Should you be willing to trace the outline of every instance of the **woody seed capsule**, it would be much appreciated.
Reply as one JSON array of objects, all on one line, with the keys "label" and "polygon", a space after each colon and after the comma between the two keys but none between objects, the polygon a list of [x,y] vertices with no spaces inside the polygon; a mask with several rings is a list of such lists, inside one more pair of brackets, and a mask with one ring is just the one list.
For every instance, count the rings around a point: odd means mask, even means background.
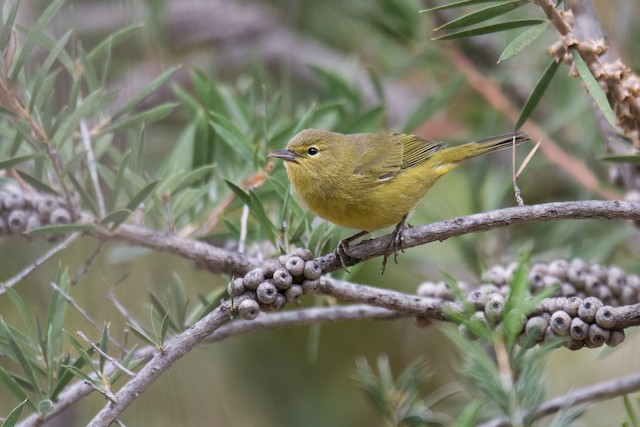
[{"label": "woody seed capsule", "polygon": [[238,311],[241,316],[246,320],[254,320],[258,316],[259,312],[259,305],[257,301],[250,299],[245,299],[239,303],[238,307]]},{"label": "woody seed capsule", "polygon": [[562,279],[566,278],[569,266],[569,262],[565,259],[558,259],[551,261],[548,265],[548,273]]},{"label": "woody seed capsule", "polygon": [[12,191],[11,192],[7,192],[4,198],[4,205],[7,210],[22,209],[25,205],[25,198],[21,193]]},{"label": "woody seed capsule", "polygon": [[623,342],[625,338],[625,334],[624,330],[611,330],[609,339],[608,339],[606,344],[610,347],[614,347],[618,345]]},{"label": "woody seed capsule", "polygon": [[280,268],[273,273],[273,282],[277,288],[283,290],[289,288],[293,282],[293,278],[287,269],[284,268]]},{"label": "woody seed capsule", "polygon": [[305,261],[301,258],[297,256],[291,256],[285,264],[285,267],[290,273],[293,277],[298,277],[302,276],[304,271],[305,265]]},{"label": "woody seed capsule", "polygon": [[241,278],[237,278],[227,284],[227,291],[229,295],[238,296],[243,294],[246,290],[244,283],[244,280]]},{"label": "woody seed capsule", "polygon": [[486,316],[489,320],[493,322],[497,322],[501,319],[504,308],[504,297],[499,294],[493,294],[488,301],[485,306],[485,312]]},{"label": "woody seed capsule", "polygon": [[293,256],[297,256],[303,259],[303,260],[307,262],[312,260],[313,258],[313,254],[311,250],[302,248],[296,248],[292,253]]},{"label": "woody seed capsule", "polygon": [[305,294],[314,294],[318,292],[320,285],[320,280],[318,279],[316,280],[304,280],[301,285],[303,290],[304,295]]},{"label": "woody seed capsule", "polygon": [[304,266],[303,275],[307,279],[312,280],[319,279],[322,274],[322,270],[314,260],[310,260],[305,262]]},{"label": "woody seed capsule", "polygon": [[552,314],[549,322],[550,326],[555,334],[560,335],[568,335],[572,320],[570,315],[564,311],[558,310]]},{"label": "woody seed capsule", "polygon": [[615,326],[615,321],[614,308],[609,306],[603,306],[597,310],[595,317],[595,322],[603,328],[610,329]]},{"label": "woody seed capsule", "polygon": [[270,304],[274,302],[278,294],[277,288],[273,283],[272,279],[267,279],[258,286],[256,290],[256,294],[259,302],[260,302],[266,305]]},{"label": "woody seed capsule", "polygon": [[467,295],[467,301],[472,304],[476,309],[480,310],[484,308],[485,300],[485,295],[482,291],[478,290],[471,292]]},{"label": "woody seed capsule", "polygon": [[563,306],[563,310],[572,317],[574,317],[578,315],[578,310],[580,306],[582,303],[582,299],[581,299],[575,296],[567,298],[567,299]]},{"label": "woody seed capsule", "polygon": [[593,344],[597,346],[601,346],[606,343],[610,336],[610,331],[601,327],[597,324],[593,324],[589,326],[588,336],[588,340]]},{"label": "woody seed capsule", "polygon": [[286,305],[286,299],[284,295],[280,293],[277,293],[275,300],[270,305],[270,307],[276,311],[281,311]]},{"label": "woody seed capsule", "polygon": [[577,340],[572,338],[565,342],[564,346],[570,350],[575,351],[579,350],[585,346],[585,342],[582,340]]},{"label": "woody seed capsule", "polygon": [[264,282],[265,278],[264,272],[262,268],[257,268],[250,271],[244,276],[244,282],[246,289],[251,290],[256,290],[260,283]]},{"label": "woody seed capsule", "polygon": [[534,342],[538,341],[543,338],[545,330],[548,324],[548,320],[540,316],[530,317],[525,326],[525,334],[527,338]]},{"label": "woody seed capsule", "polygon": [[56,225],[67,224],[72,220],[69,213],[66,209],[62,208],[56,208],[51,214],[49,220],[52,225]]},{"label": "woody seed capsule", "polygon": [[300,304],[300,300],[303,293],[303,289],[301,285],[294,284],[289,288],[285,291],[285,296],[287,301],[290,302],[295,302],[296,304]]},{"label": "woody seed capsule", "polygon": [[263,273],[264,277],[272,277],[275,271],[283,267],[283,264],[276,260],[270,260],[266,262],[265,262],[262,268]]},{"label": "woody seed capsule", "polygon": [[577,317],[572,319],[571,324],[569,331],[572,338],[579,340],[583,340],[587,338],[589,328],[589,324],[584,321],[579,317]]},{"label": "woody seed capsule", "polygon": [[591,323],[594,321],[596,312],[604,304],[597,298],[593,297],[589,297],[584,299],[578,310],[578,316],[586,322]]},{"label": "woody seed capsule", "polygon": [[19,233],[23,231],[25,227],[26,221],[26,214],[23,210],[15,209],[9,214],[8,221],[8,225],[10,230],[14,233]]},{"label": "woody seed capsule", "polygon": [[437,293],[437,284],[436,284],[432,282],[424,282],[419,285],[416,294],[421,297],[432,298],[436,297]]}]

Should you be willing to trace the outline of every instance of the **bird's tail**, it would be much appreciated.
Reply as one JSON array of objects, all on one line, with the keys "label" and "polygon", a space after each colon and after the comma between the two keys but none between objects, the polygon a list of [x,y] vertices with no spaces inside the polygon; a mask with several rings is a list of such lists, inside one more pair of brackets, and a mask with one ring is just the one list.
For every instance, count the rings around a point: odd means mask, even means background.
[{"label": "bird's tail", "polygon": [[478,156],[483,154],[508,148],[525,142],[531,140],[526,136],[526,132],[520,130],[514,132],[491,137],[465,144],[445,149],[446,153],[447,161],[454,163],[460,162],[468,158]]}]

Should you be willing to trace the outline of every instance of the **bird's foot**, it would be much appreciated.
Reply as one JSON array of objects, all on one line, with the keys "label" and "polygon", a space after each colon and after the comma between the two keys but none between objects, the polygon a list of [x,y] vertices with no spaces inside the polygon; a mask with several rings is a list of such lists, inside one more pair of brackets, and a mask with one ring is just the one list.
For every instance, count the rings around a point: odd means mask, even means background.
[{"label": "bird's foot", "polygon": [[[407,218],[407,214],[405,214],[402,219],[397,225],[393,232],[391,233],[389,242],[388,247],[392,252],[394,257],[394,261],[397,265],[398,262],[397,259],[399,251],[404,253],[404,237],[405,223]],[[384,254],[383,259],[381,270],[381,276],[385,272],[387,260],[390,254]]]},{"label": "bird's foot", "polygon": [[342,269],[348,273],[350,272],[347,267],[347,265],[352,263],[353,257],[349,253],[349,243],[367,234],[367,231],[362,231],[353,236],[346,239],[340,241],[338,245],[334,251],[334,254],[340,263]]}]

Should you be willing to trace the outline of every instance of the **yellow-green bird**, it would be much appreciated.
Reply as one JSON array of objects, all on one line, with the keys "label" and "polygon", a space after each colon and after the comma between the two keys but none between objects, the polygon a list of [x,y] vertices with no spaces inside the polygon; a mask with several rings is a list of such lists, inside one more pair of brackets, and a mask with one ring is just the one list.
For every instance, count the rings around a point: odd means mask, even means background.
[{"label": "yellow-green bird", "polygon": [[369,232],[398,224],[390,242],[396,250],[401,248],[401,234],[407,215],[440,177],[452,170],[466,159],[505,148],[528,141],[525,131],[518,131],[448,148],[444,143],[429,141],[415,135],[362,133],[356,134],[343,134],[313,129],[308,129],[300,132],[289,141],[286,149],[271,152],[268,156],[284,159],[287,174],[296,192],[309,209],[319,216],[337,225],[364,231],[344,241],[343,249],[348,242]]}]

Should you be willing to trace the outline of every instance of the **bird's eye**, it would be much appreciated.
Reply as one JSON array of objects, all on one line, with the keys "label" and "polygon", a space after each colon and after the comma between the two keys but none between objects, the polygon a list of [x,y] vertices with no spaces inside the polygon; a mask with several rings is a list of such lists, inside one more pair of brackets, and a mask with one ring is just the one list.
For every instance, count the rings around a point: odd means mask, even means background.
[{"label": "bird's eye", "polygon": [[314,156],[319,153],[319,150],[315,147],[311,147],[307,149],[307,154],[311,156]]}]

